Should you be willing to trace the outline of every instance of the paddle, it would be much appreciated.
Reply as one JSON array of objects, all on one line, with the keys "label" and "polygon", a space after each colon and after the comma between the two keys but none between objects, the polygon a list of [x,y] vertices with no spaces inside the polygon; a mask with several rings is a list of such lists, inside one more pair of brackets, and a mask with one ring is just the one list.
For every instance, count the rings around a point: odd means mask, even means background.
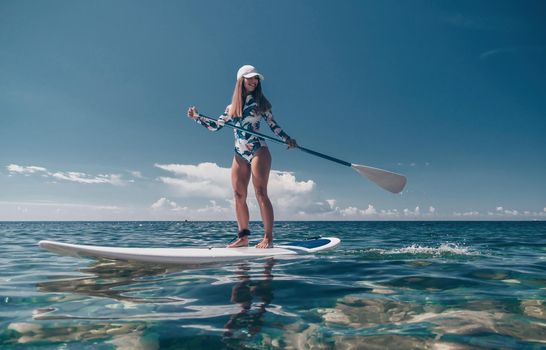
[{"label": "paddle", "polygon": [[[398,193],[402,191],[407,181],[405,176],[377,168],[355,164],[336,158],[329,156],[307,148],[298,145],[297,148],[305,152],[313,155],[351,168],[358,172],[361,175],[367,178],[382,188],[394,193]],[[223,122],[224,125],[228,126],[234,129],[238,130],[281,144],[287,144],[287,142],[256,132],[248,130],[230,123],[231,122]],[[200,114],[198,115],[200,116],[220,124],[222,123],[216,119]]]}]

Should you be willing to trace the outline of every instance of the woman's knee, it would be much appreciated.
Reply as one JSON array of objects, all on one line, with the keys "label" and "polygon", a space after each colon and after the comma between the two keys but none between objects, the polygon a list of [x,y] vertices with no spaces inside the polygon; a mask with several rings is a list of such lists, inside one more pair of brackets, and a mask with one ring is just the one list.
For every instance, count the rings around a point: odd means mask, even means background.
[{"label": "woman's knee", "polygon": [[237,188],[233,190],[234,198],[237,201],[246,201],[247,196],[247,192],[246,190],[238,189]]},{"label": "woman's knee", "polygon": [[267,200],[269,200],[266,187],[258,186],[260,187],[255,187],[255,192],[256,198],[258,201],[259,202]]}]

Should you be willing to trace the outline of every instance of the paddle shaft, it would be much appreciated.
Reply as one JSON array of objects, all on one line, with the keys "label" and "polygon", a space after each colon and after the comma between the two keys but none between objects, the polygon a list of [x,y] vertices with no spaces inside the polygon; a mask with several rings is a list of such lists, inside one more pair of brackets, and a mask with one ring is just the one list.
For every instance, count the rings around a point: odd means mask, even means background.
[{"label": "paddle shaft", "polygon": [[[333,157],[329,156],[313,150],[297,145],[296,147],[301,150],[309,154],[343,165],[349,167],[353,165],[346,161]],[[285,141],[262,134],[258,132],[252,131],[235,125],[229,122],[225,122],[224,125],[228,126],[234,129],[256,136],[275,142],[281,144],[288,144]],[[201,114],[199,116],[210,120],[218,123],[218,120]]]}]

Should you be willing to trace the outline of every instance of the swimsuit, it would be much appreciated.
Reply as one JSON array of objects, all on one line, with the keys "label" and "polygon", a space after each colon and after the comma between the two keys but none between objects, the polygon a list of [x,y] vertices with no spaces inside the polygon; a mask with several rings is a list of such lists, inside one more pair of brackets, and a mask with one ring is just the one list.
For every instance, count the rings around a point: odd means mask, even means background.
[{"label": "swimsuit", "polygon": [[[243,108],[243,117],[232,117],[228,116],[229,105],[226,109],[226,112],[218,118],[218,122],[213,121],[204,117],[198,116],[196,122],[202,125],[212,131],[216,131],[222,128],[226,122],[232,121],[233,125],[258,133],[262,117],[274,133],[286,142],[289,137],[276,122],[270,110],[262,114],[258,114],[257,105],[252,95],[248,95]],[[267,147],[265,140],[257,136],[234,129],[235,142],[235,153],[250,163],[258,150],[262,147]]]}]

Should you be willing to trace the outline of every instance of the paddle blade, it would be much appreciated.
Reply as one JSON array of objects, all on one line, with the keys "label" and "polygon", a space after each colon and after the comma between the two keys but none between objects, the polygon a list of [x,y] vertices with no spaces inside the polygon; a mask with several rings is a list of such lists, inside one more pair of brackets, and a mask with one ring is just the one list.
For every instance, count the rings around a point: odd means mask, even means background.
[{"label": "paddle blade", "polygon": [[407,181],[405,176],[399,174],[376,168],[355,164],[351,164],[351,167],[360,174],[366,177],[371,181],[383,188],[393,193],[398,193],[402,191],[405,186]]}]

